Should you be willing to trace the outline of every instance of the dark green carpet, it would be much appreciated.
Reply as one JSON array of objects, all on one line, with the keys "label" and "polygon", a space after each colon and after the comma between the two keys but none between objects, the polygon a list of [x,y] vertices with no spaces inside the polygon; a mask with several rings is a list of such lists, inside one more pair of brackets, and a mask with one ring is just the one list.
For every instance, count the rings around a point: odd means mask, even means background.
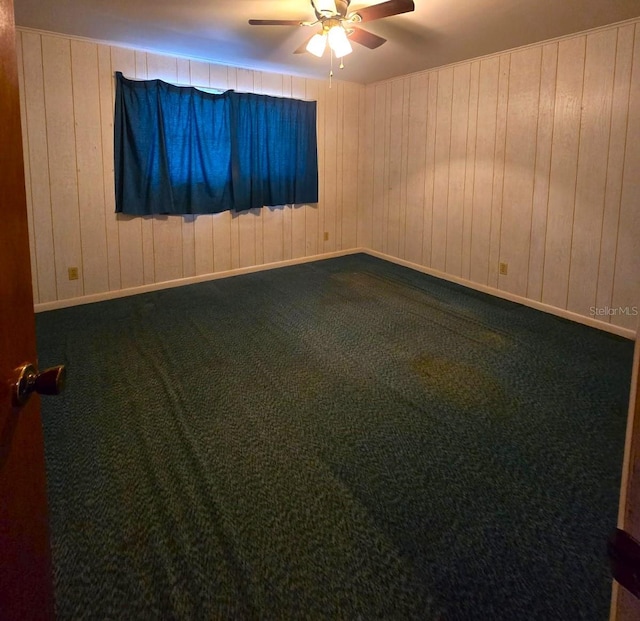
[{"label": "dark green carpet", "polygon": [[57,604],[59,619],[358,619],[607,620],[610,585],[604,542],[615,525],[632,354],[631,342],[455,286],[367,256],[357,255],[38,315],[37,322],[41,367],[64,361],[70,369],[66,394],[43,402]]}]

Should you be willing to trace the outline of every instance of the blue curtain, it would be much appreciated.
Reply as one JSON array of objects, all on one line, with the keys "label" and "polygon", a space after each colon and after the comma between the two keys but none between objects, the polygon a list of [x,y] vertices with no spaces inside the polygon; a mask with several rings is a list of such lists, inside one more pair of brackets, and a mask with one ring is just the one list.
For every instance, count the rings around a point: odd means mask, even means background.
[{"label": "blue curtain", "polygon": [[231,93],[232,168],[232,183],[235,208],[241,210],[259,207],[297,203],[314,203],[318,201],[317,149],[316,138],[316,103],[245,93]]},{"label": "blue curtain", "polygon": [[290,99],[228,91],[221,94],[210,94],[191,87],[177,87],[159,80],[141,81],[127,80],[119,71],[116,75],[116,100],[114,129],[116,202],[116,211],[134,215],[215,213],[231,209],[239,211],[266,206],[318,202],[316,103]]}]

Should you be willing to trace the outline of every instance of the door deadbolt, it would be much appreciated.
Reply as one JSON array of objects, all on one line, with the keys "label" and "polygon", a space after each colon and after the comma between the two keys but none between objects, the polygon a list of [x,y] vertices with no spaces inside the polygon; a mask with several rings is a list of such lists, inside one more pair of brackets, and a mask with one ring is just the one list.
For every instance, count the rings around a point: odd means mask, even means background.
[{"label": "door deadbolt", "polygon": [[33,364],[27,363],[18,369],[18,378],[14,385],[13,396],[13,405],[17,407],[25,404],[33,392],[43,395],[57,395],[61,393],[64,388],[66,369],[64,365],[54,366],[39,373]]}]

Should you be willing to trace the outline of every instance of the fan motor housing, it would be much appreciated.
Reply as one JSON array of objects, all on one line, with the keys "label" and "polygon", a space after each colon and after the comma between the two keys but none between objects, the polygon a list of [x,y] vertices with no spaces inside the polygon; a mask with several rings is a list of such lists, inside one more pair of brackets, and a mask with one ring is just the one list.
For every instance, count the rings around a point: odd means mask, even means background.
[{"label": "fan motor housing", "polygon": [[347,14],[348,8],[350,4],[350,0],[335,0],[336,7],[337,11],[340,16],[345,17]]}]

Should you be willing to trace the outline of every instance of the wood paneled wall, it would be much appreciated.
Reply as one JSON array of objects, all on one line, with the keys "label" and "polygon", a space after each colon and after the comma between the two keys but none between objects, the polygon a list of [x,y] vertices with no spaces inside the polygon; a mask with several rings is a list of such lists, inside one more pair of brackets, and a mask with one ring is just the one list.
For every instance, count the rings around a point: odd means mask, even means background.
[{"label": "wood paneled wall", "polygon": [[[356,245],[360,103],[365,88],[356,84],[313,80],[210,64],[25,30],[18,30],[21,97],[35,301],[40,304],[86,296],[352,248]],[[318,101],[320,201],[317,206],[266,208],[249,212],[180,217],[129,217],[115,214],[113,168],[114,71],[135,78],[157,78],[176,83],[285,96]],[[68,267],[79,267],[79,280],[69,280]]]},{"label": "wood paneled wall", "polygon": [[[320,81],[223,66],[26,30],[17,32],[35,302],[42,304],[360,247],[369,248],[459,279],[634,330],[638,319],[632,313],[640,298],[640,140],[640,24],[630,23],[362,87],[351,83]],[[114,214],[113,167],[114,71],[136,78],[158,78],[181,83],[318,100],[320,204],[203,216],[135,218]],[[69,280],[67,268],[78,266],[80,280]],[[508,275],[499,274],[499,262],[508,263]]]},{"label": "wood paneled wall", "polygon": [[[640,24],[626,24],[368,86],[365,92],[359,168],[358,245],[456,277],[635,331],[638,319],[633,312],[640,298]],[[499,262],[508,263],[508,275],[499,274]],[[605,313],[593,317],[593,306]]]}]

